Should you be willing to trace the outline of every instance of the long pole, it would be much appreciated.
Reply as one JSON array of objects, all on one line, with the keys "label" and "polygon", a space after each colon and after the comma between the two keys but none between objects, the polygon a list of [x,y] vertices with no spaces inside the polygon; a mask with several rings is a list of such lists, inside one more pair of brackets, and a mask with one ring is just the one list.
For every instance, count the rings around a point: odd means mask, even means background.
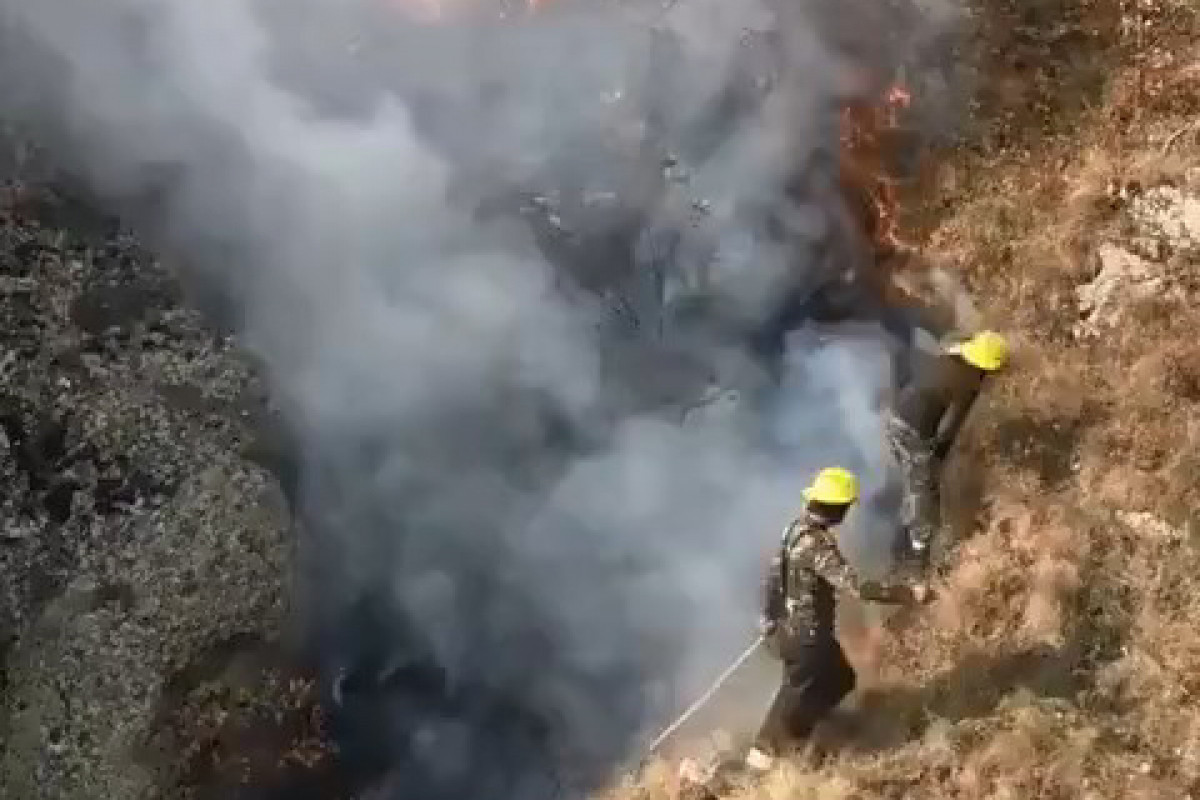
[{"label": "long pole", "polygon": [[662,743],[702,707],[704,706],[729,678],[757,649],[763,641],[761,633],[749,646],[716,680],[704,693],[673,722],[656,737],[648,747],[646,757],[652,755]]}]

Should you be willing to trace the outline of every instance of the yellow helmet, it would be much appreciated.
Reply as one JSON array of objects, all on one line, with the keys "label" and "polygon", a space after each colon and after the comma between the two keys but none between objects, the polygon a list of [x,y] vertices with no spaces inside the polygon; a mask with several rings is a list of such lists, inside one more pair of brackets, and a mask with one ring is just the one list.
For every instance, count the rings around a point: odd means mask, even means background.
[{"label": "yellow helmet", "polygon": [[1001,369],[1007,362],[1009,354],[1009,345],[1003,336],[992,331],[985,330],[976,334],[966,341],[946,348],[946,352],[959,355],[968,363],[982,370],[991,372]]},{"label": "yellow helmet", "polygon": [[828,505],[850,505],[858,499],[858,485],[856,477],[848,470],[836,467],[822,469],[811,485],[804,490],[805,501],[822,503]]}]

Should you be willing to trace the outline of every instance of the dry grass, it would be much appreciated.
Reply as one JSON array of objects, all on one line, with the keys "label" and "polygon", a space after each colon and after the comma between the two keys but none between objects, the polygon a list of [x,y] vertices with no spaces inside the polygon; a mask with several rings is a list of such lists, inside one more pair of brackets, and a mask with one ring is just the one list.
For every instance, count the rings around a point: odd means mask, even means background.
[{"label": "dry grass", "polygon": [[[947,519],[960,537],[933,607],[882,641],[857,640],[848,649],[862,672],[851,731],[820,764],[793,763],[736,797],[777,799],[1024,798],[1200,798],[1200,474],[1200,265],[1195,256],[1165,259],[1175,289],[1131,305],[1118,327],[1095,339],[1077,338],[1075,288],[1094,277],[1093,249],[1101,241],[1127,242],[1126,205],[1138,194],[1163,183],[1195,185],[1200,154],[1200,33],[1194,8],[1171,1],[1053,0],[1036,4],[981,0],[979,48],[987,81],[979,93],[979,135],[960,151],[945,155],[913,194],[936,200],[906,205],[907,226],[941,262],[955,263],[986,321],[1012,333],[1021,351],[1012,371],[997,381],[970,423],[947,480]],[[671,797],[670,769],[658,764],[638,783],[613,792],[625,799]]]}]

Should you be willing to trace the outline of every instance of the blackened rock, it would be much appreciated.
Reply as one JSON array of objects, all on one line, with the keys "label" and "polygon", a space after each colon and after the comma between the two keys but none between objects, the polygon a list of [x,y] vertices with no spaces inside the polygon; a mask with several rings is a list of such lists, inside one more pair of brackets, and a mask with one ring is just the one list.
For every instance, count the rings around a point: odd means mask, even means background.
[{"label": "blackened rock", "polygon": [[151,309],[159,305],[160,298],[158,293],[150,287],[134,285],[101,285],[90,289],[78,297],[72,305],[71,318],[84,331],[97,337],[114,328],[127,332],[134,323],[142,320]]}]

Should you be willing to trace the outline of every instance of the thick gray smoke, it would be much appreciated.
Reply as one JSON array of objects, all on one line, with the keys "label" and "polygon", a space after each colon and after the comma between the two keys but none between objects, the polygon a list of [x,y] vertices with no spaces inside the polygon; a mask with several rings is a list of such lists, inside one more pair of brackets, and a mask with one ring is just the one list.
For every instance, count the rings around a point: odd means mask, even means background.
[{"label": "thick gray smoke", "polygon": [[[874,318],[856,277],[867,257],[836,191],[836,107],[855,84],[847,53],[886,71],[917,41],[856,41],[862,30],[909,30],[859,15],[854,4],[762,6],[757,0],[683,0],[652,30],[659,8],[569,4],[528,19],[487,13],[426,26],[407,18],[402,3],[221,0],[0,0],[0,110],[33,128],[59,159],[163,247],[182,257],[268,367],[274,392],[296,437],[314,636],[342,708],[337,727],[349,758],[403,798],[541,798],[601,781],[749,641],[757,608],[759,572],[810,471],[833,462],[860,470],[869,490],[881,486],[886,465],[876,407],[890,375],[877,325],[861,337],[797,330],[809,316]],[[887,565],[887,525],[864,518],[855,550],[875,568]]]}]

